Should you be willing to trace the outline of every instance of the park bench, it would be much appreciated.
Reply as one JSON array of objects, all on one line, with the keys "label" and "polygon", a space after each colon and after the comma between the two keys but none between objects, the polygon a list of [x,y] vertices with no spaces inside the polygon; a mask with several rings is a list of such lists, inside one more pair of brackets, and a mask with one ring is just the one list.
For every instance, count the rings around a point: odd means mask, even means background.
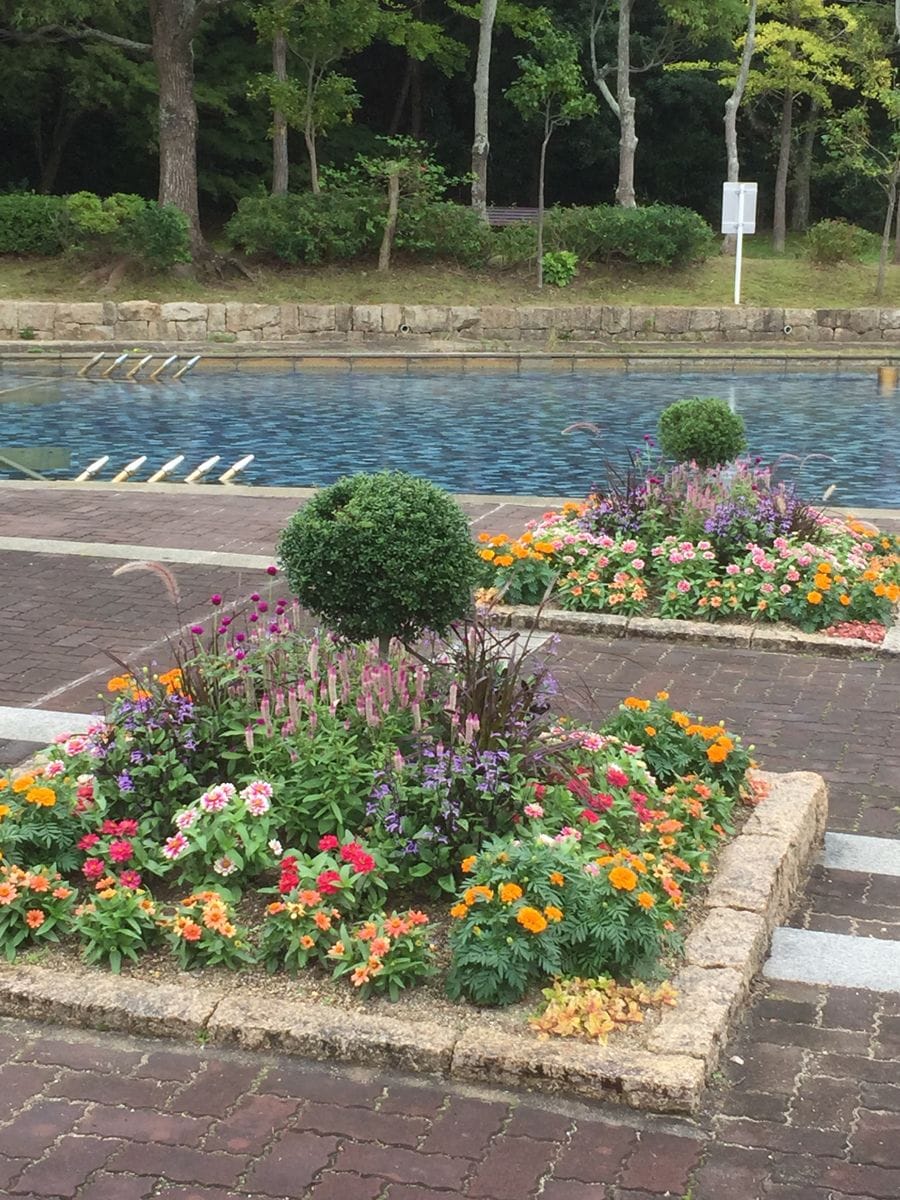
[{"label": "park bench", "polygon": [[487,217],[489,225],[497,227],[522,222],[536,223],[538,215],[538,209],[525,207],[487,207]]}]

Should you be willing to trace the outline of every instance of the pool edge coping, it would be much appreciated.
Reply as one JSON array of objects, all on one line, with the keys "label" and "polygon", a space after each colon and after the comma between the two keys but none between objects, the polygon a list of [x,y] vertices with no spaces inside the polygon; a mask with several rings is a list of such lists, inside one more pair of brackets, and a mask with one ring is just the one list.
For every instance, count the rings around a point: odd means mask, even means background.
[{"label": "pool edge coping", "polygon": [[449,1026],[445,1019],[418,1022],[299,1002],[265,1001],[264,994],[242,998],[229,989],[133,980],[96,969],[67,972],[13,964],[0,965],[0,1015],[90,1029],[213,1043],[248,1051],[274,1051],[322,1061],[372,1066],[446,1077],[455,1081],[537,1089],[570,1100],[616,1100],[635,1110],[695,1114],[736,1017],[767,954],[773,931],[786,917],[824,836],[828,806],[826,782],[814,772],[757,773],[770,787],[740,833],[722,849],[699,920],[686,939],[684,961],[673,981],[679,993],[677,1006],[665,1009],[641,1046],[542,1040],[530,1033],[509,1033],[475,1021]]}]

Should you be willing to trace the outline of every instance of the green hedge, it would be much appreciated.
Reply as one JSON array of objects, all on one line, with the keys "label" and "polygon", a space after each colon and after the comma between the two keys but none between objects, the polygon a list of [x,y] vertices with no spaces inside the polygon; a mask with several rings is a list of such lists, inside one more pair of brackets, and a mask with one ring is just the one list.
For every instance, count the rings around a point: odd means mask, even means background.
[{"label": "green hedge", "polygon": [[654,204],[631,209],[612,206],[557,208],[548,211],[545,238],[548,249],[566,249],[575,252],[580,260],[607,263],[620,262],[644,266],[681,266],[705,260],[713,250],[715,240],[710,226],[693,210],[671,205]]},{"label": "green hedge", "polygon": [[317,264],[322,262],[350,260],[364,254],[377,252],[383,226],[380,200],[373,194],[332,192],[313,193],[293,193],[283,196],[252,196],[243,198],[224,230],[229,243],[249,255],[277,259],[290,264]]},{"label": "green hedge", "polygon": [[162,205],[137,195],[118,193],[104,199],[91,192],[82,191],[66,197],[23,192],[0,195],[0,254],[24,254],[54,255],[67,251],[90,254],[98,252],[127,253],[156,269],[165,269],[178,262],[190,262],[188,218],[173,205]]}]

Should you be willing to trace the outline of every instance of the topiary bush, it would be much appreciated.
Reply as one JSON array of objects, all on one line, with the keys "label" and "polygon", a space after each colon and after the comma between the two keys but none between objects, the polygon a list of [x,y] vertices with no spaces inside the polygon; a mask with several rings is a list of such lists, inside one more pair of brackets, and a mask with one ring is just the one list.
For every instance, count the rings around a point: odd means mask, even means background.
[{"label": "topiary bush", "polygon": [[441,632],[470,609],[479,563],[465,515],[449,495],[431,482],[398,471],[348,476],[319,491],[310,502],[293,516],[279,538],[278,557],[291,587],[301,603],[323,619],[341,635],[356,642],[378,637],[383,655],[392,636],[408,643],[425,629]]},{"label": "topiary bush", "polygon": [[68,221],[65,203],[63,197],[25,192],[18,192],[0,195],[0,254],[49,255],[60,253],[68,244]]},{"label": "topiary bush", "polygon": [[831,265],[841,262],[856,261],[871,247],[875,239],[871,233],[842,219],[827,219],[819,222],[807,231],[804,248],[811,261],[818,265]]},{"label": "topiary bush", "polygon": [[660,445],[664,453],[678,462],[695,462],[700,468],[708,468],[731,462],[747,447],[743,418],[732,411],[724,400],[714,397],[692,397],[675,402],[664,409],[659,418],[658,431]]}]

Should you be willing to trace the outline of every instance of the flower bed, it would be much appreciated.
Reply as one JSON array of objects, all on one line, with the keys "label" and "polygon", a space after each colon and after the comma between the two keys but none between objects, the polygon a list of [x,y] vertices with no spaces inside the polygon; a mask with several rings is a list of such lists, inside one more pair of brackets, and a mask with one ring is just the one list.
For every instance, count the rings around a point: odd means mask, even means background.
[{"label": "flower bed", "polygon": [[413,652],[394,645],[386,662],[373,646],[300,635],[289,603],[256,596],[250,612],[218,614],[208,634],[196,625],[177,669],[156,676],[123,674],[110,681],[110,710],[83,733],[60,739],[33,770],[4,779],[0,809],[0,946],[9,960],[57,940],[115,971],[151,952],[179,966],[330,975],[356,995],[393,997],[424,980],[476,1005],[503,1006],[532,997],[555,977],[539,1030],[580,1033],[597,1039],[672,995],[656,986],[627,989],[631,977],[652,978],[671,965],[683,938],[685,905],[706,880],[715,854],[733,828],[738,809],[759,797],[747,774],[751,756],[735,734],[672,708],[667,696],[627,698],[600,730],[553,714],[550,666],[525,657],[513,639],[474,621]]},{"label": "flower bed", "polygon": [[726,467],[706,469],[682,465],[656,475],[651,466],[628,473],[615,489],[545,514],[518,538],[480,534],[480,554],[486,565],[486,597],[512,604],[538,604],[547,599],[569,611],[714,621],[784,622],[807,632],[867,629],[867,640],[877,641],[873,630],[891,624],[900,595],[900,540],[857,520],[827,516],[800,500],[792,486],[774,481],[770,469],[741,460]]}]

